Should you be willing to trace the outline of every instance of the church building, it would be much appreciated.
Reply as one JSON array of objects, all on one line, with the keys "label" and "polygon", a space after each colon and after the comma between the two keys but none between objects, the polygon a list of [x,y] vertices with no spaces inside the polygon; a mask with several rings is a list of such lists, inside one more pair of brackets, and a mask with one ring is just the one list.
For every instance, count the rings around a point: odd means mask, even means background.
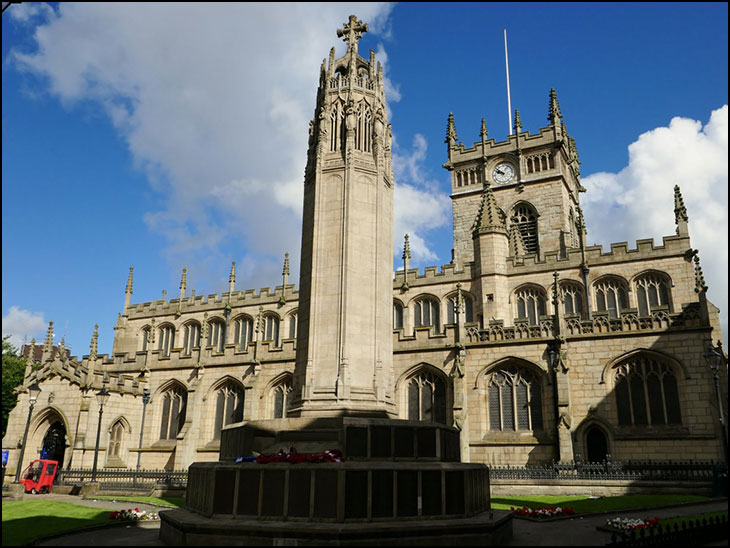
[{"label": "church building", "polygon": [[[203,296],[188,290],[184,268],[176,297],[141,303],[133,301],[133,269],[129,270],[123,308],[116,320],[111,354],[98,354],[95,329],[88,354],[80,358],[53,344],[52,321],[43,345],[27,345],[25,379],[2,446],[10,452],[9,475],[14,474],[26,434],[32,385],[40,386],[27,431],[22,465],[42,456],[59,460],[63,468],[91,468],[99,428],[99,468],[184,470],[193,462],[218,460],[222,428],[245,421],[344,414],[407,419],[452,425],[460,431],[462,461],[488,464],[531,465],[560,460],[724,460],[725,454],[718,396],[727,402],[727,369],[721,364],[718,389],[706,356],[722,339],[718,309],[708,301],[698,251],[691,246],[687,212],[678,186],[674,192],[676,232],[655,245],[652,239],[610,244],[610,251],[586,244],[587,221],[581,210],[580,160],[553,89],[546,93],[546,125],[532,132],[525,130],[516,111],[513,132],[504,142],[489,138],[484,119],[477,140],[460,141],[452,114],[446,124],[444,167],[450,178],[453,210],[453,257],[448,265],[411,269],[408,235],[404,235],[401,265],[393,265],[393,176],[390,127],[386,113],[383,69],[372,50],[366,58],[358,53],[358,40],[368,27],[353,17],[338,33],[349,45],[344,57],[336,58],[334,47],[321,67],[315,112],[310,127],[305,176],[300,283],[291,284],[287,253],[280,281],[260,290],[237,288],[235,262],[230,269],[228,292]],[[101,414],[98,394],[103,388],[109,395]]]}]

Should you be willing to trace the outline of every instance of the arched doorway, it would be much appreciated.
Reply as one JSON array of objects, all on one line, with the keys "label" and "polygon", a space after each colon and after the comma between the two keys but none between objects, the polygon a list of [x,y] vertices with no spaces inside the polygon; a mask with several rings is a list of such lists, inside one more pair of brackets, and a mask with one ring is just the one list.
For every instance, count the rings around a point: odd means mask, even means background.
[{"label": "arched doorway", "polygon": [[42,448],[40,457],[44,459],[54,460],[59,462],[59,468],[63,466],[66,447],[66,429],[64,425],[61,421],[54,421],[48,429],[43,439]]},{"label": "arched doorway", "polygon": [[588,462],[601,462],[605,461],[608,454],[608,441],[606,436],[602,429],[596,426],[592,426],[588,431],[586,435],[586,440],[587,458]]}]

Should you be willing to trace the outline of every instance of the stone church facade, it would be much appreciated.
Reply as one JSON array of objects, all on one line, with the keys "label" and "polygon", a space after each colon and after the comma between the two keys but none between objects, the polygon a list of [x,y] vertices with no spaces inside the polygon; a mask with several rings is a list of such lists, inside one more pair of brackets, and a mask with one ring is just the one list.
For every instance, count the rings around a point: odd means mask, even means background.
[{"label": "stone church facade", "polygon": [[[280,285],[259,290],[237,290],[234,262],[227,293],[208,295],[189,294],[184,269],[177,298],[133,304],[133,273],[130,267],[123,310],[117,317],[112,354],[98,354],[95,329],[88,356],[74,357],[62,346],[54,348],[52,322],[44,344],[26,347],[27,373],[2,446],[10,451],[9,474],[17,464],[29,410],[27,387],[37,382],[42,388],[29,425],[24,464],[41,455],[61,460],[64,467],[91,467],[100,415],[96,393],[104,387],[112,394],[101,414],[99,467],[182,469],[196,461],[217,460],[222,428],[243,421],[317,415],[336,408],[340,394],[359,402],[359,413],[377,410],[391,417],[454,424],[461,432],[462,460],[489,464],[534,465],[555,460],[649,459],[676,460],[725,458],[714,379],[703,355],[722,338],[717,308],[708,301],[697,251],[691,247],[687,211],[675,186],[676,233],[655,246],[652,239],[611,244],[610,251],[586,244],[586,223],[580,207],[580,166],[575,141],[569,135],[554,90],[549,95],[547,125],[533,134],[523,130],[517,111],[513,135],[501,143],[489,138],[483,119],[479,140],[470,145],[459,142],[453,115],[447,121],[445,168],[451,179],[453,214],[453,259],[441,268],[411,269],[407,234],[403,248],[403,263],[393,277],[392,258],[379,255],[380,241],[392,242],[392,198],[391,129],[385,117],[382,69],[371,51],[369,59],[357,55],[357,42],[351,40],[346,56],[322,64],[315,117],[310,126],[301,271],[315,263],[333,275],[301,289],[290,283],[287,255]],[[317,392],[317,379],[304,378],[296,347],[316,344],[321,353],[340,354],[347,340],[349,356],[312,374],[332,377],[333,390]],[[342,278],[337,272],[349,272],[347,258],[333,259],[327,244],[347,236],[350,253],[366,253],[373,268]],[[317,225],[317,208],[338,208],[345,231],[331,234]],[[319,306],[343,308],[341,327],[332,331],[314,315],[313,298]],[[376,226],[360,214],[368,208],[386,224]],[[727,369],[720,370],[723,403],[727,401]],[[360,308],[375,299],[368,322]]]}]

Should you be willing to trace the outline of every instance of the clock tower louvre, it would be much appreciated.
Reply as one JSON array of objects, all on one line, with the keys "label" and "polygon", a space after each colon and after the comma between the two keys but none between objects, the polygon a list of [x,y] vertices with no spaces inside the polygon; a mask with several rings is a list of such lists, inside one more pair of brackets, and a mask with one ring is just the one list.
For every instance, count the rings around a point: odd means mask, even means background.
[{"label": "clock tower louvre", "polygon": [[[456,130],[453,115],[449,115],[446,138],[448,159],[444,166],[451,174],[453,222],[453,260],[460,267],[475,260],[472,229],[481,202],[483,188],[488,185],[492,188],[497,205],[506,217],[508,232],[514,224],[519,230],[526,254],[535,254],[541,257],[547,252],[557,252],[563,257],[569,249],[580,247],[580,232],[578,224],[580,214],[579,193],[584,190],[580,183],[580,164],[574,139],[568,135],[555,90],[550,90],[548,120],[549,124],[534,135],[522,130],[518,111],[515,118],[515,132],[504,141],[499,142],[488,138],[486,123],[483,119],[480,134],[481,139],[470,148],[456,140]],[[522,245],[510,245],[511,249],[519,249]]]}]

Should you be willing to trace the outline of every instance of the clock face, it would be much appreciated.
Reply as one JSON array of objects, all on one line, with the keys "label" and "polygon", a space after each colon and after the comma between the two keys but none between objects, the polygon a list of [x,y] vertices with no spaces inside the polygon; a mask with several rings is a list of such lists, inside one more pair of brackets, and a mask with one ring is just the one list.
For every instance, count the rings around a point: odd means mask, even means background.
[{"label": "clock face", "polygon": [[513,181],[515,174],[515,170],[511,163],[504,162],[499,164],[494,168],[493,173],[493,180],[498,184],[505,184],[509,183]]}]

